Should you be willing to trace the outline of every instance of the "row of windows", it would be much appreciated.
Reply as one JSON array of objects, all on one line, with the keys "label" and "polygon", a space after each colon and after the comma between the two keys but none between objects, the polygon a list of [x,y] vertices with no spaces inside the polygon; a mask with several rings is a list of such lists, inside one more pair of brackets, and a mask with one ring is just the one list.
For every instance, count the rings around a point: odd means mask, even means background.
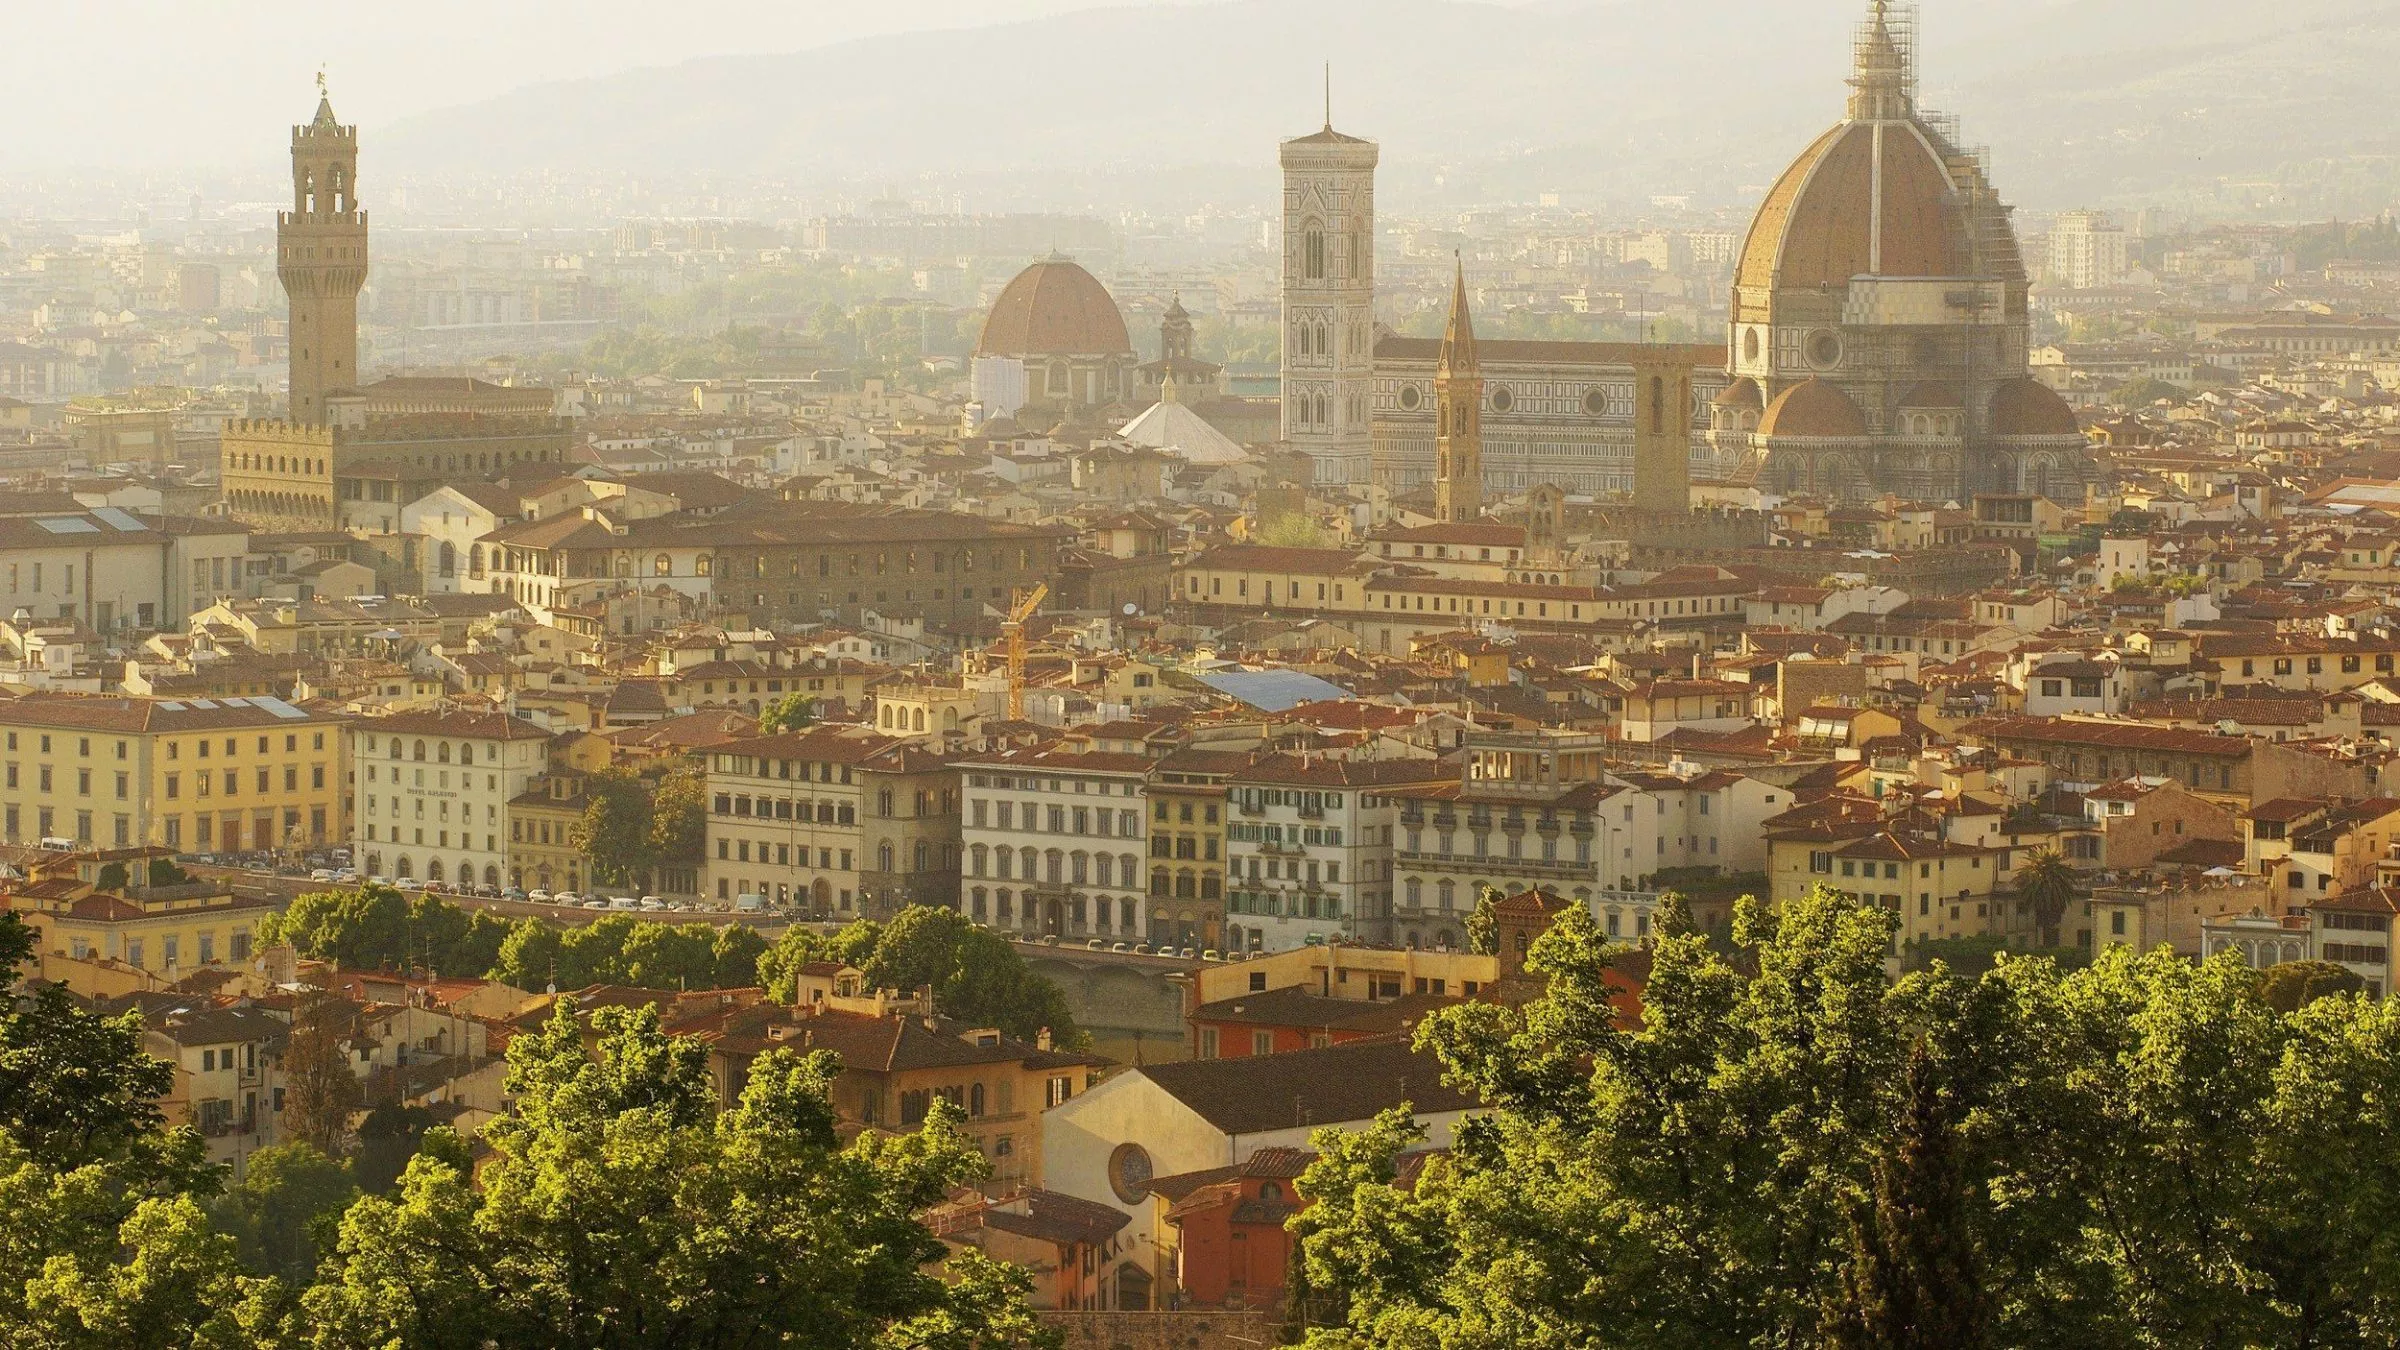
[{"label": "row of windows", "polygon": [[1219,855],[1219,843],[1216,836],[1172,835],[1153,832],[1150,853],[1153,858],[1217,861]]},{"label": "row of windows", "polygon": [[[364,766],[362,779],[370,784],[385,780],[397,786],[403,782],[401,769],[397,767],[386,767],[380,770],[377,765],[371,763]],[[452,786],[451,773],[446,770],[436,770],[436,785],[439,790],[449,790]],[[412,771],[413,786],[421,790],[427,786],[426,769],[417,768]],[[463,790],[473,791],[473,773],[461,771],[458,776],[458,787]],[[486,792],[498,793],[500,780],[496,774],[486,774]]]},{"label": "row of windows", "polygon": [[1139,862],[1135,854],[1099,854],[1053,849],[1044,853],[1031,848],[1015,849],[1005,846],[990,848],[983,844],[975,844],[966,849],[968,874],[973,877],[1017,878],[1028,881],[1042,880],[1055,884],[1085,884],[1131,888],[1140,884]]},{"label": "row of windows", "polygon": [[846,764],[784,760],[761,760],[746,756],[716,756],[712,764],[717,773],[791,781],[849,784],[853,782],[853,767]]},{"label": "row of windows", "polygon": [[1133,899],[1078,895],[1043,902],[1029,891],[1020,898],[1008,887],[987,892],[983,887],[972,887],[962,899],[969,918],[997,926],[1065,932],[1120,932],[1130,936],[1137,931],[1137,902]]},{"label": "row of windows", "polygon": [[[215,776],[208,771],[199,771],[193,774],[195,796],[209,797]],[[222,771],[223,796],[233,796],[239,793],[239,770],[229,768]],[[282,791],[289,792],[299,791],[299,767],[283,766],[281,777]],[[164,797],[177,800],[181,796],[182,774],[170,773],[164,776]],[[272,769],[262,766],[255,770],[255,791],[262,794],[272,791]],[[310,788],[320,790],[326,786],[326,768],[321,764],[310,767]],[[120,800],[126,797],[127,775],[120,773],[117,777],[117,795]],[[89,771],[79,771],[84,791],[88,796]],[[9,765],[9,784],[15,786],[15,767]],[[48,788],[48,771],[46,765],[43,770],[43,788]]]},{"label": "row of windows", "polygon": [[[405,842],[424,847],[428,844],[426,828],[414,826],[408,838],[403,840],[400,826],[390,826],[387,834],[380,831],[376,824],[370,823],[365,826],[366,841],[398,844]],[[438,828],[431,845],[444,848],[452,847],[452,831]],[[456,835],[456,847],[463,849],[475,849],[474,835],[461,829]],[[482,852],[497,853],[501,852],[497,834],[487,834],[483,836]],[[405,860],[403,870],[393,875],[404,877],[413,875],[405,869]],[[439,879],[437,873],[428,879]]]},{"label": "row of windows", "polygon": [[1044,805],[1034,801],[975,798],[970,803],[970,823],[975,828],[1037,832],[1047,828],[1046,832],[1107,837],[1139,838],[1142,832],[1139,811],[1054,804]]},{"label": "row of windows", "polygon": [[848,825],[856,824],[856,806],[849,802],[756,798],[720,793],[713,798],[713,814],[720,817],[739,817]]},{"label": "row of windows", "polygon": [[[389,759],[409,759],[422,762],[429,760],[429,743],[421,737],[410,742],[399,736],[392,736],[389,743]],[[445,764],[454,762],[452,744],[447,741],[431,742],[431,761]],[[456,743],[455,763],[474,764],[476,757],[475,743],[463,740]],[[484,762],[497,763],[502,759],[501,745],[487,742],[483,751]],[[366,739],[366,754],[378,754],[378,737],[370,734]],[[261,751],[265,748],[262,737]]]},{"label": "row of windows", "polygon": [[[2360,673],[2362,669],[2362,656],[2354,654],[2339,656],[2339,668],[2344,673]],[[2386,652],[2374,655],[2374,669],[2378,672],[2391,674],[2394,670],[2394,654]],[[2274,675],[2290,675],[2294,673],[2294,658],[2271,658],[2271,670]],[[2309,656],[2304,659],[2305,673],[2311,675],[2323,674],[2325,659],[2321,656]],[[2256,658],[2245,658],[2241,664],[2241,673],[2245,676],[2256,675]]]},{"label": "row of windows", "polygon": [[1072,792],[1076,794],[1111,795],[1112,791],[1128,797],[1136,795],[1136,784],[1130,781],[1099,779],[999,775],[991,776],[978,774],[970,776],[970,786],[1008,789],[1047,790],[1051,792]]}]

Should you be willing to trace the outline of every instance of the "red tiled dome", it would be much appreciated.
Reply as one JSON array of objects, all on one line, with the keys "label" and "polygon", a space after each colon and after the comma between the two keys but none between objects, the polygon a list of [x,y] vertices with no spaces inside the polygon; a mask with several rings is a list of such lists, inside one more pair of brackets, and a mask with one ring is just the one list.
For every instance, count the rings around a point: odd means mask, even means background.
[{"label": "red tiled dome", "polygon": [[1787,436],[1825,438],[1862,437],[1867,433],[1864,417],[1855,403],[1837,387],[1821,379],[1812,378],[1789,387],[1768,405],[1756,432],[1763,437]]},{"label": "red tiled dome", "polygon": [[975,354],[1010,356],[1108,356],[1130,354],[1134,350],[1123,317],[1109,293],[1088,271],[1066,258],[1054,256],[1031,265],[1017,275],[1000,294],[986,320]]},{"label": "red tiled dome", "polygon": [[2075,414],[2061,396],[2047,386],[2031,378],[2017,378],[2003,383],[1993,394],[1989,409],[1991,434],[2007,437],[2058,436],[2080,436],[2081,430]]}]

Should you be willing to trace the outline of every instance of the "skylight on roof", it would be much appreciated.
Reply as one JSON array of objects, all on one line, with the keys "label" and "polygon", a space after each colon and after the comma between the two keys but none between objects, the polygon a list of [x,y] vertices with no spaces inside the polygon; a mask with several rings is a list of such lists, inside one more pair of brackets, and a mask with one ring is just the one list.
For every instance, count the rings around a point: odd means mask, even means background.
[{"label": "skylight on roof", "polygon": [[59,535],[100,533],[99,526],[79,517],[41,518],[36,521],[37,526],[50,533]]}]

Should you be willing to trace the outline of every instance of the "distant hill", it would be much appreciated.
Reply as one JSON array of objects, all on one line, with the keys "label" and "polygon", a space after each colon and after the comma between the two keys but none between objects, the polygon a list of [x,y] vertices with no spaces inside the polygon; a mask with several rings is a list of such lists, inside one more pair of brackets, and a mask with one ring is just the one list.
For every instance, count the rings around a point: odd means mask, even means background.
[{"label": "distant hill", "polygon": [[[1854,5],[1844,0],[1732,0],[1664,5],[1616,0],[1556,0],[1527,9],[1443,0],[1228,0],[1184,6],[1104,9],[1002,26],[863,40],[800,53],[728,55],[594,79],[537,85],[400,123],[376,133],[376,155],[398,169],[511,171],[557,165],[736,173],[799,181],[983,173],[1193,174],[1209,184],[1267,182],[1277,139],[1316,128],[1322,63],[1333,59],[1335,122],[1384,145],[1385,191],[1401,199],[1469,201],[1558,190],[1594,202],[1687,193],[1702,201],[1737,200],[1763,183],[1840,110]],[[1966,141],[1992,146],[2002,190],[2027,208],[2179,197],[2196,184],[2399,150],[2400,0],[2011,0],[1943,7],[1926,20],[1926,101],[1963,116]],[[2355,162],[2296,175],[2340,184],[2360,214],[2395,198],[2386,166]]]}]

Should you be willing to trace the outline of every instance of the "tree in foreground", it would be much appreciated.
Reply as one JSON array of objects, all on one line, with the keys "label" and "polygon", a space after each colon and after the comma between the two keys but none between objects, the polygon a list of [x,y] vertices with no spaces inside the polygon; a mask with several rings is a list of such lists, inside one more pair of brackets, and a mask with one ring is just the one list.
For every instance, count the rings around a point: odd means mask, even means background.
[{"label": "tree in foreground", "polygon": [[304,1285],[314,1274],[320,1250],[327,1246],[341,1214],[361,1193],[348,1165],[301,1141],[262,1147],[248,1157],[242,1179],[231,1186],[207,1208],[218,1229],[235,1239],[242,1264],[253,1273]]},{"label": "tree in foreground", "polygon": [[299,995],[282,1059],[286,1086],[283,1119],[287,1133],[328,1157],[340,1157],[347,1149],[352,1114],[362,1100],[362,1090],[350,1066],[351,1045],[357,1028],[358,1006],[332,991],[312,988]]},{"label": "tree in foreground", "polygon": [[778,1050],[758,1059],[735,1109],[719,1114],[703,1047],[661,1033],[654,1009],[603,1008],[591,1017],[597,1047],[589,1054],[572,1008],[564,1005],[547,1024],[512,1041],[508,1053],[515,1112],[486,1133],[494,1154],[474,1178],[455,1136],[437,1128],[391,1198],[366,1197],[344,1215],[337,1248],[286,1324],[298,1342],[327,1350],[351,1347],[799,1347],[954,1350],[1040,1345],[1045,1340],[1023,1305],[1027,1276],[971,1253],[949,1259],[915,1215],[983,1174],[984,1162],[944,1107],[919,1132],[839,1143],[828,1092],[837,1061]]},{"label": "tree in foreground", "polygon": [[1548,992],[1522,1011],[1471,1003],[1427,1019],[1418,1037],[1491,1107],[1398,1186],[1398,1157],[1424,1137],[1401,1113],[1358,1135],[1320,1134],[1299,1217],[1296,1281],[1311,1346],[1578,1346],[1670,1350],[1729,1345],[2202,1347],[2389,1345],[2400,1339],[2400,1258],[2389,1219],[2400,1207],[2400,1007],[2336,994],[2282,1015],[2259,997],[2260,976],[2228,955],[2203,962],[2112,947],[2072,974],[2045,958],[2006,958],[1977,980],[1938,967],[1889,982],[1890,914],[1822,889],[1768,914],[1752,901],[1738,908],[1733,958],[1672,927],[1654,939],[1642,1026],[1616,1025],[1602,978],[1614,953],[1581,908],[1569,908],[1529,955]]},{"label": "tree in foreground", "polygon": [[1474,954],[1493,955],[1499,952],[1499,925],[1497,907],[1504,897],[1499,888],[1487,883],[1480,888],[1473,908],[1465,922],[1468,951]]}]

